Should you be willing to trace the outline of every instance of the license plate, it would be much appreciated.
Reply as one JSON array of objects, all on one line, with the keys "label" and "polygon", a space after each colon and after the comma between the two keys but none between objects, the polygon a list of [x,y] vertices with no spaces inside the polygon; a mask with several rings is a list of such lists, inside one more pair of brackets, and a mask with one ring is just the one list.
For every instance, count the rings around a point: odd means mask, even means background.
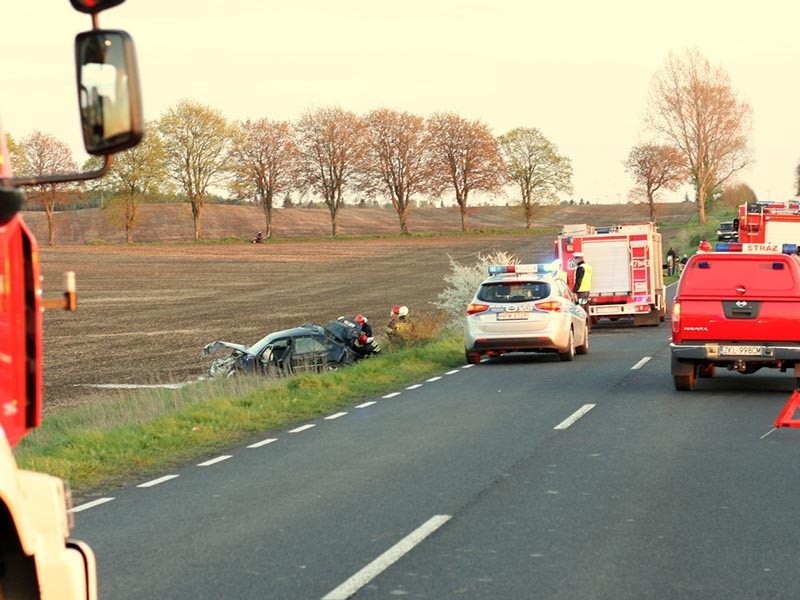
[{"label": "license plate", "polygon": [[528,318],[529,312],[525,311],[526,312],[502,312],[497,314],[497,320],[527,320]]},{"label": "license plate", "polygon": [[722,355],[759,356],[763,354],[763,347],[759,346],[721,346],[718,354]]},{"label": "license plate", "polygon": [[620,311],[617,309],[619,308],[611,306],[609,307],[600,306],[595,306],[593,311],[597,314],[614,314]]}]

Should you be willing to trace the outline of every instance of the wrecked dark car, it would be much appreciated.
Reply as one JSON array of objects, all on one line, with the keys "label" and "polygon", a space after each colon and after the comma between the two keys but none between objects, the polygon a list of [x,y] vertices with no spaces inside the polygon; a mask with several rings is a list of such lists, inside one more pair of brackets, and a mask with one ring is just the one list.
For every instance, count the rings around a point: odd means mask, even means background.
[{"label": "wrecked dark car", "polygon": [[280,377],[309,371],[316,372],[332,371],[356,361],[357,356],[350,346],[349,332],[312,324],[304,324],[294,328],[271,333],[251,346],[221,341],[215,341],[206,345],[203,350],[203,355],[209,355],[223,351],[230,351],[227,356],[216,358],[211,362],[208,372],[210,378],[230,377],[242,374],[254,374],[272,377]]}]

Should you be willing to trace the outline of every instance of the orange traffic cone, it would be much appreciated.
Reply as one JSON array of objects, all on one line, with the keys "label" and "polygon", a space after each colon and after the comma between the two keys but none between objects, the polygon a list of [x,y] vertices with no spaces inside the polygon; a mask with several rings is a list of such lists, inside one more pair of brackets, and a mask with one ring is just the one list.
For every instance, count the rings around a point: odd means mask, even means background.
[{"label": "orange traffic cone", "polygon": [[793,392],[788,401],[782,410],[775,422],[775,427],[800,427],[800,419],[793,419],[794,415],[800,404],[800,389],[796,388]]}]

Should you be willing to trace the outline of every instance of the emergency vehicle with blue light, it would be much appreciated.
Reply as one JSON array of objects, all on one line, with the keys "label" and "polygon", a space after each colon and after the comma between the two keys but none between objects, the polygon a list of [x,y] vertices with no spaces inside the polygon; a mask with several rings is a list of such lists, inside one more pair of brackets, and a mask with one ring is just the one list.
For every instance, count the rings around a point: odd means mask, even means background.
[{"label": "emergency vehicle with blue light", "polygon": [[585,261],[592,269],[588,306],[588,311],[593,324],[602,319],[617,320],[621,318],[632,319],[635,326],[656,326],[665,320],[667,309],[662,260],[662,246],[661,235],[653,223],[599,227],[590,226],[585,224],[565,225],[555,241],[555,255],[568,277],[568,283],[571,287],[576,267],[575,253],[582,253]]},{"label": "emergency vehicle with blue light", "polygon": [[48,308],[77,309],[74,276],[68,273],[64,298],[49,300],[42,299],[38,245],[19,214],[23,201],[21,187],[93,179],[106,173],[110,167],[112,154],[134,146],[142,137],[142,114],[133,40],[124,31],[98,29],[98,13],[123,0],[71,0],[73,7],[92,16],[92,30],[78,34],[75,40],[78,99],[85,147],[88,153],[105,157],[103,166],[95,171],[57,174],[31,173],[16,177],[12,172],[5,134],[0,127],[0,600],[39,598],[57,600],[93,599],[97,597],[95,557],[88,545],[68,539],[73,523],[70,494],[66,483],[51,475],[19,469],[11,449],[28,433],[41,424],[43,400],[42,377],[42,310]]},{"label": "emergency vehicle with blue light", "polygon": [[779,251],[745,252],[746,243],[718,243],[712,252],[700,252],[690,257],[680,277],[672,307],[671,371],[676,389],[682,391],[695,390],[699,378],[713,378],[717,367],[745,374],[752,374],[765,367],[793,373],[795,386],[800,384],[800,268],[796,244],[783,244]]},{"label": "emergency vehicle with blue light", "polygon": [[495,357],[511,352],[531,352],[556,353],[562,361],[572,361],[576,354],[588,354],[590,325],[588,316],[568,287],[566,274],[555,261],[547,264],[494,265],[489,267],[489,277],[482,281],[467,309],[465,325],[465,350],[467,362],[478,364],[484,355]]}]

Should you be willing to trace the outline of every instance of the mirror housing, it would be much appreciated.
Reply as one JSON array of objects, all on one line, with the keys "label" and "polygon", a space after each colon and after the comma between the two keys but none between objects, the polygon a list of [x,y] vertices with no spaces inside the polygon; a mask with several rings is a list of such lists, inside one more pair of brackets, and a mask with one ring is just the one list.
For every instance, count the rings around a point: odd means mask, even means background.
[{"label": "mirror housing", "polygon": [[80,12],[90,14],[95,14],[112,7],[121,4],[125,0],[70,0],[74,9]]},{"label": "mirror housing", "polygon": [[[138,72],[133,39],[125,31],[94,29],[77,35],[75,41],[75,49],[79,105],[84,142],[87,153],[94,155],[109,155],[135,146],[143,137],[143,122]],[[98,6],[104,2],[95,2]]]}]

